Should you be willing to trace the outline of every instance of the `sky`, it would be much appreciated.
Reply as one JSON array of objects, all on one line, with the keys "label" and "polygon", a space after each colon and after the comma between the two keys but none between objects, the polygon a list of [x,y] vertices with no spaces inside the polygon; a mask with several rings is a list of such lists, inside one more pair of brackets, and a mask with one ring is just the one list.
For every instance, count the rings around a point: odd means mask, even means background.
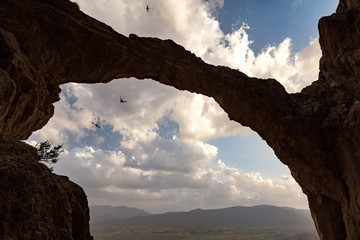
[{"label": "sky", "polygon": [[[198,208],[207,209],[265,204],[302,208],[308,208],[306,197],[292,177],[288,168],[277,159],[274,153],[256,133],[229,119],[227,115],[212,98],[177,90],[148,79],[141,81],[132,78],[114,80],[106,84],[80,84],[70,83],[62,85],[60,100],[54,104],[56,113],[43,128],[33,133],[26,142],[32,145],[50,139],[56,144],[63,144],[64,151],[53,168],[54,173],[67,176],[85,190],[90,205],[105,205],[137,207],[153,213],[161,213],[169,211],[186,211]],[[225,65],[255,77],[278,79],[289,93],[298,92],[317,78],[321,52],[318,40],[317,23],[319,18],[335,11],[337,4],[336,0],[181,0],[77,0],[82,11],[107,24],[120,33],[126,36],[132,33],[142,36],[174,40],[210,64]],[[119,103],[120,96],[125,99],[127,103]],[[95,127],[92,122],[97,123],[101,128]],[[145,9],[149,5],[149,13]]]}]

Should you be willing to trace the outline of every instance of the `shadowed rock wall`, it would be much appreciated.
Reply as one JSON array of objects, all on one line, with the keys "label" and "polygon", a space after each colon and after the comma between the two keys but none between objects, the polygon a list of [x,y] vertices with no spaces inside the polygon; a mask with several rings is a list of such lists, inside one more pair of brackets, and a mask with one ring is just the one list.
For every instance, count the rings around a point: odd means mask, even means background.
[{"label": "shadowed rock wall", "polygon": [[[7,136],[14,141],[27,138],[33,131],[43,127],[53,114],[53,102],[58,100],[59,85],[68,82],[81,82],[85,83],[106,82],[116,78],[135,77],[139,79],[151,78],[164,84],[213,97],[228,114],[229,118],[253,129],[272,147],[278,158],[289,167],[293,176],[300,185],[307,196],[314,221],[322,240],[360,239],[360,129],[359,125],[360,115],[360,3],[356,0],[341,0],[336,13],[319,21],[320,42],[323,53],[320,63],[319,79],[311,85],[296,94],[288,94],[280,83],[273,79],[264,79],[251,78],[240,72],[226,67],[209,65],[171,40],[161,40],[153,38],[141,38],[131,34],[128,38],[117,33],[104,24],[80,12],[76,5],[66,0],[1,0],[0,6],[0,130],[2,135]],[[22,162],[14,158],[14,162]]]},{"label": "shadowed rock wall", "polygon": [[1,214],[0,223],[0,239],[22,239],[43,240],[47,239],[78,240],[92,240],[89,231],[89,211],[85,194],[81,187],[73,183],[66,177],[53,174],[45,165],[38,163],[36,149],[26,144],[2,135],[0,138],[0,177],[1,181],[0,190],[0,210]]}]

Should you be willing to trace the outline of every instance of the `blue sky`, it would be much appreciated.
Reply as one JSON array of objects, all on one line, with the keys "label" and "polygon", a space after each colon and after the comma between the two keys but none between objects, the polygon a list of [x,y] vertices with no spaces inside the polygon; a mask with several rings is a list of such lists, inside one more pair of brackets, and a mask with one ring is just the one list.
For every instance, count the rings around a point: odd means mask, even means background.
[{"label": "blue sky", "polygon": [[226,0],[224,5],[217,14],[221,29],[226,33],[232,32],[234,28],[239,27],[242,22],[246,22],[251,27],[248,32],[250,40],[254,41],[251,48],[257,53],[268,44],[278,44],[283,41],[286,37],[290,37],[293,42],[293,51],[300,51],[308,45],[309,38],[318,38],[317,21],[323,16],[329,15],[335,11],[338,1],[334,0],[300,0],[296,1],[286,0],[277,0],[273,1],[263,0]]},{"label": "blue sky", "polygon": [[[277,45],[288,37],[292,39],[292,52],[300,51],[308,45],[309,39],[318,38],[317,21],[323,16],[332,14],[336,9],[338,2],[337,0],[300,0],[296,1],[282,0],[269,1],[267,0],[225,0],[222,8],[217,11],[216,16],[220,23],[220,27],[224,33],[230,33],[244,22],[251,26],[247,32],[250,41],[253,41],[250,48],[256,53],[260,53],[267,45]],[[288,168],[281,163],[279,161],[273,152],[261,138],[255,132],[245,137],[238,135],[212,141],[210,143],[218,147],[220,158],[229,160],[226,162],[232,166],[243,169],[245,171],[260,171],[266,177],[273,177],[288,174]]]},{"label": "blue sky", "polygon": [[[172,211],[183,211],[199,208],[218,208],[241,205],[269,204],[302,208],[307,208],[306,198],[286,167],[276,157],[273,152],[257,134],[235,122],[229,120],[226,114],[213,99],[161,85],[151,80],[118,79],[106,84],[62,84],[61,100],[55,104],[55,115],[44,128],[34,133],[27,141],[31,144],[51,138],[56,144],[64,143],[64,151],[54,169],[55,173],[65,175],[83,187],[88,197],[90,205],[123,205],[141,208],[153,213]],[[196,54],[208,63],[232,67],[252,76],[277,79],[290,92],[297,92],[317,78],[319,60],[321,53],[318,42],[317,23],[319,17],[335,11],[337,1],[283,0],[244,0],[238,1],[204,0],[147,0],[119,1],[78,0],[81,10],[113,27],[117,31],[125,35],[132,33],[165,39],[170,38]],[[129,102],[119,103],[120,95]],[[150,11],[146,13],[145,6],[150,5]],[[102,128],[96,128],[92,122],[99,124]]]}]

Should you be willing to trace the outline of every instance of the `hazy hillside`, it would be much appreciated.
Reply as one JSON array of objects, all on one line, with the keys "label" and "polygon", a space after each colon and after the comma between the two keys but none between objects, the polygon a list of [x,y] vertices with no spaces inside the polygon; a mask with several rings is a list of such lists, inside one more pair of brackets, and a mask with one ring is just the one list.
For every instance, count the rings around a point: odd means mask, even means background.
[{"label": "hazy hillside", "polygon": [[281,208],[273,206],[255,206],[253,207],[234,207],[222,209],[206,210],[197,209],[189,212],[173,212],[161,214],[151,215],[144,217],[138,217],[107,222],[106,225],[156,225],[174,227],[191,227],[200,225],[201,226],[226,226],[249,227],[271,227],[280,226],[284,227],[307,226],[313,226],[309,212],[307,217],[302,210],[299,210],[287,208]]},{"label": "hazy hillside", "polygon": [[106,220],[121,219],[134,217],[141,216],[146,216],[151,214],[143,210],[135,208],[131,208],[124,206],[115,207],[109,206],[90,206],[90,222],[108,221]]},{"label": "hazy hillside", "polygon": [[115,239],[222,239],[248,239],[259,240],[263,239],[290,240],[309,240],[318,239],[315,234],[315,229],[308,210],[301,210],[262,205],[263,206],[245,207],[234,207],[222,209],[208,210],[197,209],[189,212],[175,212],[114,220],[102,222],[93,222],[91,228],[96,240]]}]

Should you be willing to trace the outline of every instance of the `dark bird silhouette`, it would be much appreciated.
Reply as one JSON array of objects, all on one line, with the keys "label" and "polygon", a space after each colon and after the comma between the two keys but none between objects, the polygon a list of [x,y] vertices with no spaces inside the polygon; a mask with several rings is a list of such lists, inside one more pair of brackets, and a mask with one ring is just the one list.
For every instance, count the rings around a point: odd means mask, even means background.
[{"label": "dark bird silhouette", "polygon": [[92,122],[93,125],[98,128],[102,128],[96,123]]},{"label": "dark bird silhouette", "polygon": [[128,101],[124,100],[120,95],[120,103],[126,103]]},{"label": "dark bird silhouette", "polygon": [[150,9],[148,4],[146,7],[147,12],[149,12],[149,8]]}]

